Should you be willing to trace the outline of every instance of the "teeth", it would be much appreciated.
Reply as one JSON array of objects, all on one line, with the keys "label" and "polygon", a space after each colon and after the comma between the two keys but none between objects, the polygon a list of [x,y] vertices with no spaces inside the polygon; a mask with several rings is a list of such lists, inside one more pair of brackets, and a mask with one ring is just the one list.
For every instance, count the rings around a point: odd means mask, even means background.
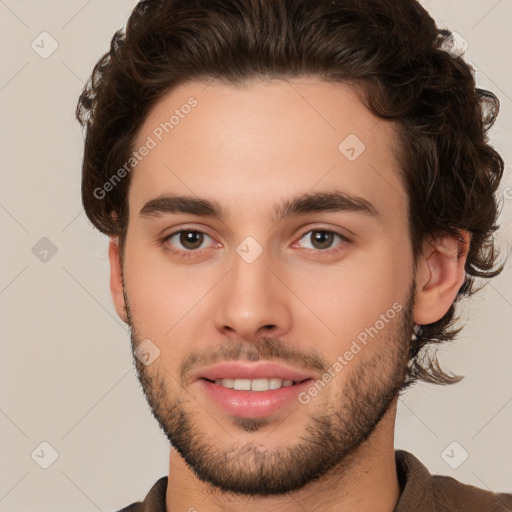
[{"label": "teeth", "polygon": [[273,390],[274,389],[279,389],[283,384],[283,380],[281,379],[276,378],[273,378],[269,379],[269,389]]},{"label": "teeth", "polygon": [[224,386],[225,387],[233,389],[234,387],[234,379],[224,379],[220,380],[220,379],[215,381],[216,383]]},{"label": "teeth", "polygon": [[237,390],[251,390],[251,380],[247,379],[235,379],[234,382],[234,389]]},{"label": "teeth", "polygon": [[253,391],[266,391],[270,389],[269,384],[269,380],[264,378],[262,379],[255,379],[251,381],[249,381],[250,383],[250,389]]},{"label": "teeth", "polygon": [[254,391],[265,391],[279,389],[282,387],[289,387],[295,383],[291,380],[285,380],[277,378],[264,378],[260,379],[216,379],[215,383],[224,387],[237,390]]}]

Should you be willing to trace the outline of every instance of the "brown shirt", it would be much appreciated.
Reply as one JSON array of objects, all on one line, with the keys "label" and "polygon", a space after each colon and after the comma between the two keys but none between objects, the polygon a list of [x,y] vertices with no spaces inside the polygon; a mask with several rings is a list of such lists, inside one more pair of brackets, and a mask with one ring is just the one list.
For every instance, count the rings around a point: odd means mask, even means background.
[{"label": "brown shirt", "polygon": [[[395,453],[397,472],[401,490],[401,495],[393,512],[512,512],[512,494],[504,493],[498,494],[469,485],[461,483],[450,477],[445,476],[431,475],[427,469],[416,457],[406,451],[398,450]],[[159,479],[150,490],[143,502],[135,503],[117,512],[166,512],[165,499],[168,477],[166,476]]]}]

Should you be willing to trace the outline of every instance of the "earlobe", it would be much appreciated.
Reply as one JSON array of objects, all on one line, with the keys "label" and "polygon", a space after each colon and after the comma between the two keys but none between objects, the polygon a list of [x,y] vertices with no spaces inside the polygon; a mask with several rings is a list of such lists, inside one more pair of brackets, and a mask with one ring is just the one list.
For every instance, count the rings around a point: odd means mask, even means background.
[{"label": "earlobe", "polygon": [[119,241],[118,237],[110,237],[109,248],[110,274],[110,286],[113,302],[119,317],[126,323],[128,322],[123,292],[123,282],[122,267],[119,249]]},{"label": "earlobe", "polygon": [[470,233],[462,229],[458,235],[446,235],[436,238],[425,243],[423,255],[418,263],[416,274],[416,292],[414,314],[414,322],[419,325],[426,325],[437,321],[444,316],[452,304],[465,279],[465,267],[470,241]]}]

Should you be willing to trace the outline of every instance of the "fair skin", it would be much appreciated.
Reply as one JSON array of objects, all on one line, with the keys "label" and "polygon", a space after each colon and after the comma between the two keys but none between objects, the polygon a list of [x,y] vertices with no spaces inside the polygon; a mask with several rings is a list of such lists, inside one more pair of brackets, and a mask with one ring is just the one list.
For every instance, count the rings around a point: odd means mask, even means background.
[{"label": "fair skin", "polygon": [[[110,241],[111,289],[118,315],[131,325],[134,346],[148,338],[161,352],[149,366],[138,364],[139,377],[159,424],[172,442],[166,503],[167,511],[353,511],[392,512],[400,495],[394,456],[394,426],[399,385],[403,380],[412,323],[427,324],[443,317],[463,282],[466,247],[451,236],[427,241],[415,271],[407,221],[407,195],[400,179],[393,149],[398,145],[393,123],[375,118],[347,86],[305,77],[293,80],[255,81],[239,86],[190,82],[177,87],[155,106],[140,128],[134,147],[141,147],[156,127],[192,96],[199,102],[133,169],[128,197],[129,215],[123,267],[116,236]],[[345,353],[360,333],[385,316],[379,331],[307,405],[294,398],[270,414],[228,413],[205,392],[205,381],[195,378],[211,364],[238,359],[247,366],[272,361],[307,373],[315,381]],[[307,193],[339,191],[370,203],[374,212],[318,209],[274,219],[274,206]],[[141,211],[148,202],[167,193],[215,201],[225,213],[223,219],[200,212]],[[352,162],[337,147],[350,134],[355,134],[367,148]],[[250,235],[263,251],[249,264],[235,249]],[[182,229],[189,237],[171,236]],[[400,314],[389,313],[398,303]],[[319,366],[311,364],[316,353]],[[190,231],[204,234],[190,237]]]}]

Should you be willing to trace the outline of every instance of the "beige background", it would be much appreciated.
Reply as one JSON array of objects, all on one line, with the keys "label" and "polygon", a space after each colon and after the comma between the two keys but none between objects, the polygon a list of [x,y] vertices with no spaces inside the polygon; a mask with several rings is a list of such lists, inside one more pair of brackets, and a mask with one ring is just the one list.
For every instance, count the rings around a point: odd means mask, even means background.
[{"label": "beige background", "polygon": [[[91,228],[80,204],[80,169],[83,139],[73,115],[77,98],[96,60],[107,50],[113,32],[124,25],[136,0],[82,0],[56,1],[0,0],[0,31],[3,49],[0,75],[1,143],[0,227],[3,241],[0,256],[0,325],[1,343],[0,376],[0,511],[17,512],[111,511],[143,498],[156,479],[167,473],[168,446],[141,393],[132,366],[128,333],[112,307],[108,285],[107,239]],[[464,311],[463,318],[470,319],[458,342],[442,350],[441,361],[455,372],[468,375],[462,383],[448,388],[419,385],[401,399],[398,417],[396,447],[411,450],[435,473],[442,473],[484,488],[512,492],[511,458],[512,396],[511,360],[512,262],[503,275],[489,284]],[[493,90],[502,101],[502,114],[492,133],[492,141],[508,162],[512,162],[512,69],[510,60],[512,8],[511,0],[428,0],[423,3],[439,23],[459,32],[470,44],[465,57],[477,65],[479,86]],[[507,253],[512,237],[512,169],[508,163],[504,189],[503,228],[499,243]],[[30,45],[45,30],[58,42],[58,50],[44,60]],[[58,252],[48,252],[46,263],[39,260],[48,242],[39,240],[47,236]],[[47,441],[59,456],[46,470],[37,463],[50,462],[51,449],[41,443]],[[449,466],[461,458],[466,450],[470,457],[456,469]]]}]

